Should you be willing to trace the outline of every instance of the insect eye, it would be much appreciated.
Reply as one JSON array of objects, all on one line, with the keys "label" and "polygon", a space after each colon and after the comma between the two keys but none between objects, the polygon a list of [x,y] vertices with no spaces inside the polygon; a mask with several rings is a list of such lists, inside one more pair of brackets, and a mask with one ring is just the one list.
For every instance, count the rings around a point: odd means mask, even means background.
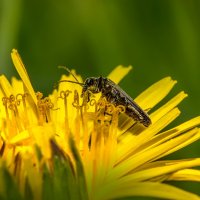
[{"label": "insect eye", "polygon": [[88,82],[89,85],[93,85],[94,84],[94,80],[93,79],[89,79]]}]

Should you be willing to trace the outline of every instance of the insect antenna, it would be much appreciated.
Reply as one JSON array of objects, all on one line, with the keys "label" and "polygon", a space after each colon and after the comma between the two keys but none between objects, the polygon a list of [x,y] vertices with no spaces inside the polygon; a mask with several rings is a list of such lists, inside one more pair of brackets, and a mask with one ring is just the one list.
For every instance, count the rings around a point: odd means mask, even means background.
[{"label": "insect antenna", "polygon": [[[78,83],[80,82],[78,80],[73,73],[65,66],[58,66],[58,68],[63,69],[70,73],[74,78],[77,82]],[[68,82],[70,82],[69,80]]]},{"label": "insect antenna", "polygon": [[82,86],[84,85],[84,83],[80,83],[73,73],[65,66],[58,66],[58,68],[62,69],[60,68],[64,69],[71,74],[76,81],[65,80],[61,80],[57,82],[54,86],[55,89],[57,87],[59,83],[64,82],[68,82],[78,84]]},{"label": "insect antenna", "polygon": [[63,82],[68,82],[78,84],[82,86],[85,84],[83,83],[78,82],[67,80],[61,80],[59,81],[58,82],[58,83]]}]

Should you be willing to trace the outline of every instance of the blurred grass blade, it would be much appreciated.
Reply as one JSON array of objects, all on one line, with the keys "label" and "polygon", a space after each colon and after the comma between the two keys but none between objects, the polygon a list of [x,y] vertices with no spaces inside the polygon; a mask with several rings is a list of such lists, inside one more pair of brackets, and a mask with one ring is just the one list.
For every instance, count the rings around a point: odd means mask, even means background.
[{"label": "blurred grass blade", "polygon": [[21,195],[20,194],[19,189],[16,185],[12,177],[4,165],[0,167],[0,199],[3,200],[21,200],[23,199]]}]

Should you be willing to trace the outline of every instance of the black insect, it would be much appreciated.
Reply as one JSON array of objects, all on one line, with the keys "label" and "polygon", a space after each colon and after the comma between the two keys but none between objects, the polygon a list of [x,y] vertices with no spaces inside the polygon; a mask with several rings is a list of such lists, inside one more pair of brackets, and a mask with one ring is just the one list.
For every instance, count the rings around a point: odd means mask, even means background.
[{"label": "black insect", "polygon": [[137,104],[133,101],[133,100],[127,93],[111,80],[107,78],[101,77],[90,77],[86,79],[84,83],[79,83],[75,76],[66,68],[65,68],[67,71],[71,73],[76,80],[78,82],[68,81],[63,81],[66,82],[70,82],[82,85],[83,89],[82,90],[82,97],[86,91],[89,91],[95,94],[101,92],[103,97],[104,97],[108,100],[107,101],[115,105],[115,106],[122,105],[126,108],[125,112],[129,117],[133,118],[136,122],[140,122],[142,124],[146,127],[147,127],[151,124],[151,120],[147,113]]}]

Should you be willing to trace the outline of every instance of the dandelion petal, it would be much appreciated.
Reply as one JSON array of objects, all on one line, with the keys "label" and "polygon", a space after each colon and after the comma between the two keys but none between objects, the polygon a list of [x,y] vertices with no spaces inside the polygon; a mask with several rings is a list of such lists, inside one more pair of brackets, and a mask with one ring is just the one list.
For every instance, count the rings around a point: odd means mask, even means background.
[{"label": "dandelion petal", "polygon": [[120,65],[114,69],[108,76],[109,80],[110,79],[117,84],[127,75],[132,68],[132,66],[125,67],[121,65]]}]

